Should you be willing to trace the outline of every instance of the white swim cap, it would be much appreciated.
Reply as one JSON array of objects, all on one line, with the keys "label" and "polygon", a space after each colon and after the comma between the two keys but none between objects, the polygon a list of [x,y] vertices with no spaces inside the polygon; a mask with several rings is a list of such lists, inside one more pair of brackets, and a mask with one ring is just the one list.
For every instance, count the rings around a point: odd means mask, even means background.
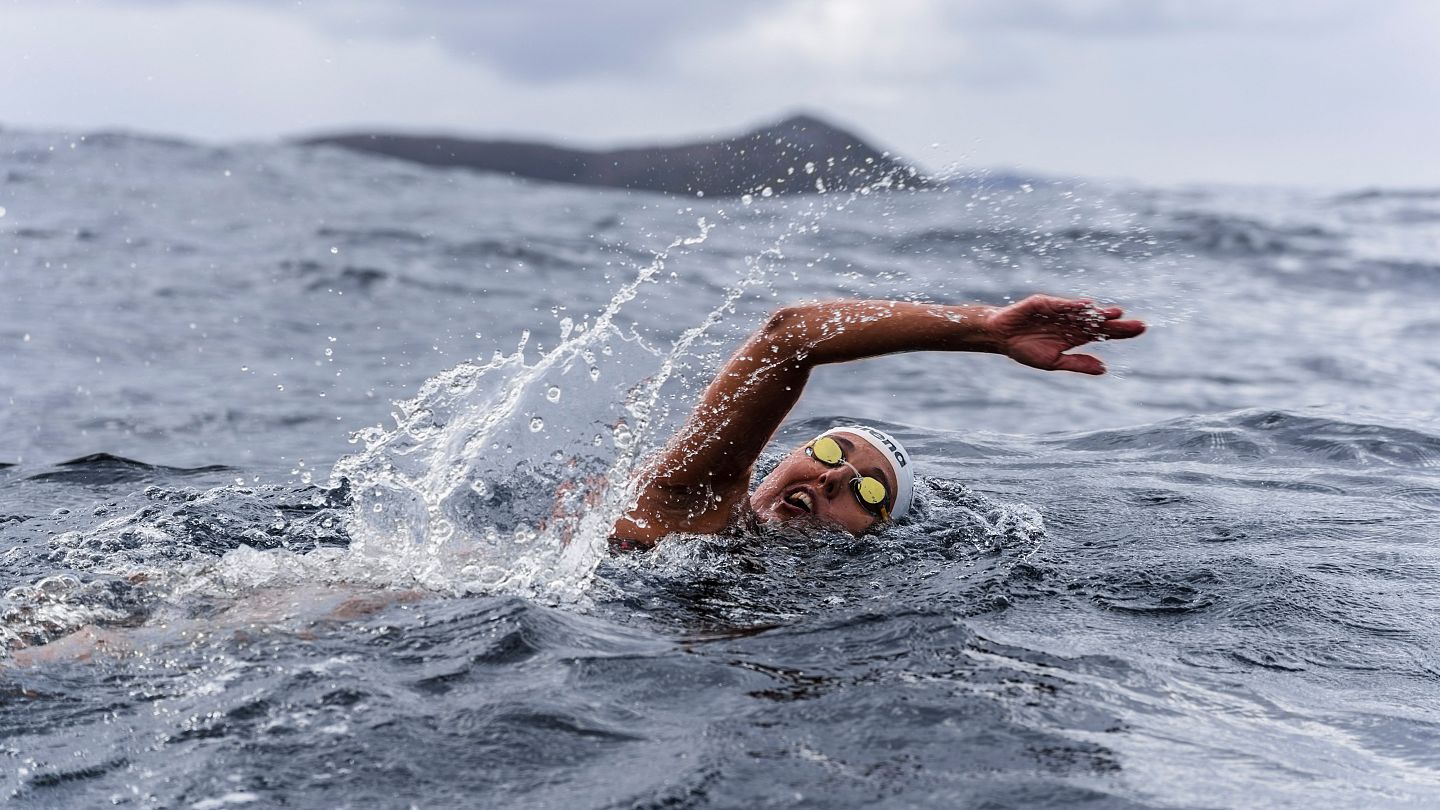
[{"label": "white swim cap", "polygon": [[891,520],[897,520],[905,516],[912,506],[914,495],[914,469],[911,457],[902,444],[890,434],[873,427],[862,425],[849,425],[832,428],[819,435],[824,436],[842,432],[861,438],[881,453],[889,463],[895,483],[894,505],[890,514]]}]

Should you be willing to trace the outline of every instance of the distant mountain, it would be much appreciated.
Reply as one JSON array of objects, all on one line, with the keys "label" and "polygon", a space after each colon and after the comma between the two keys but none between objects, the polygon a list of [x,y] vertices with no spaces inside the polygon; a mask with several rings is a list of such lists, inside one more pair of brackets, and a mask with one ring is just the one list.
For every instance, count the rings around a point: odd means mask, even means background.
[{"label": "distant mountain", "polygon": [[688,195],[734,196],[770,188],[777,194],[851,189],[887,181],[897,187],[922,187],[931,184],[907,164],[876,149],[850,133],[814,117],[801,115],[731,138],[687,144],[599,151],[571,149],[533,142],[473,140],[449,137],[362,133],[314,137],[301,140],[302,144],[335,146],[435,166],[457,166],[539,180],[593,186],[637,189]]}]

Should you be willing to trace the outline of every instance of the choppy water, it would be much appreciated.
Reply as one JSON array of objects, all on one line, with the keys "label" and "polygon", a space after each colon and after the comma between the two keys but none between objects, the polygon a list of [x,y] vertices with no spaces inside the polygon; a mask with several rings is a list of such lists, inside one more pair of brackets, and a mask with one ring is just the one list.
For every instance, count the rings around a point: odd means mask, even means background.
[{"label": "choppy water", "polygon": [[[1429,807],[1440,801],[1440,557],[1439,361],[1440,192],[1322,194],[1266,189],[1168,189],[959,178],[948,191],[712,201],[546,186],[285,146],[205,147],[127,137],[4,132],[0,134],[0,461],[0,645],[0,794],[19,807],[308,807]],[[993,357],[910,355],[821,370],[781,437],[782,446],[845,418],[879,421],[910,444],[927,472],[914,519],[865,539],[777,535],[672,540],[652,554],[607,556],[602,535],[624,491],[586,506],[582,494],[623,474],[679,420],[710,369],[777,303],[846,295],[999,301],[1037,290],[1118,300],[1154,326],[1143,339],[1101,348],[1114,373],[1101,379],[1034,372]]]}]

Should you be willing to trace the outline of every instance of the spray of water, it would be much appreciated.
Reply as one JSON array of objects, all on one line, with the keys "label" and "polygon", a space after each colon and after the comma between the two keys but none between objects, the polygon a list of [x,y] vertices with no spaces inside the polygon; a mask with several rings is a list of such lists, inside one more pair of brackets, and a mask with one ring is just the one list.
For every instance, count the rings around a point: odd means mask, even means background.
[{"label": "spray of water", "polygon": [[[745,257],[743,271],[698,322],[661,351],[647,350],[642,356],[655,369],[633,384],[613,390],[600,386],[599,356],[609,357],[612,367],[636,353],[614,349],[644,347],[617,324],[624,307],[669,266],[703,246],[715,225],[702,218],[694,233],[674,239],[620,287],[600,313],[580,324],[562,320],[558,345],[530,361],[526,356],[528,333],[514,352],[482,364],[466,363],[434,376],[412,400],[400,404],[394,428],[372,428],[356,436],[365,449],[336,463],[331,484],[349,486],[354,506],[346,526],[352,540],[347,576],[411,583],[439,591],[518,593],[567,601],[582,597],[597,565],[607,552],[610,529],[631,507],[645,476],[643,458],[667,438],[659,433],[669,404],[661,394],[709,333],[733,313],[741,296],[767,283],[791,238],[814,231],[820,218],[893,181],[888,179],[824,203],[813,202],[792,213],[770,245]],[[586,426],[556,419],[549,423],[535,412],[559,402],[579,367],[589,371],[575,402],[607,396],[624,405],[621,413],[590,408],[612,417]],[[614,367],[612,377],[624,381],[626,369]]]}]

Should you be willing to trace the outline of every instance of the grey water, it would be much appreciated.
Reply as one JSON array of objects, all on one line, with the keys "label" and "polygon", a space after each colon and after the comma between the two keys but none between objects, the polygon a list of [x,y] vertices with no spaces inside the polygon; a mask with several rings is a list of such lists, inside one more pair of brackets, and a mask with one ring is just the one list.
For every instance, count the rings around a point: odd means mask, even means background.
[{"label": "grey water", "polygon": [[[1440,802],[1440,421],[1433,403],[1440,384],[1440,190],[1332,192],[958,176],[939,190],[697,199],[547,185],[289,145],[206,146],[152,138],[4,130],[0,144],[0,648],[0,798],[16,807],[1154,807],[1431,807]],[[1112,371],[1104,378],[1044,374],[989,355],[902,355],[818,370],[773,453],[843,420],[871,420],[902,437],[923,465],[916,515],[861,538],[770,532],[668,540],[653,553],[609,555],[602,534],[624,502],[626,474],[669,435],[723,356],[776,305],[851,296],[1002,303],[1036,291],[1112,300],[1153,325],[1142,339],[1098,347]]]}]

